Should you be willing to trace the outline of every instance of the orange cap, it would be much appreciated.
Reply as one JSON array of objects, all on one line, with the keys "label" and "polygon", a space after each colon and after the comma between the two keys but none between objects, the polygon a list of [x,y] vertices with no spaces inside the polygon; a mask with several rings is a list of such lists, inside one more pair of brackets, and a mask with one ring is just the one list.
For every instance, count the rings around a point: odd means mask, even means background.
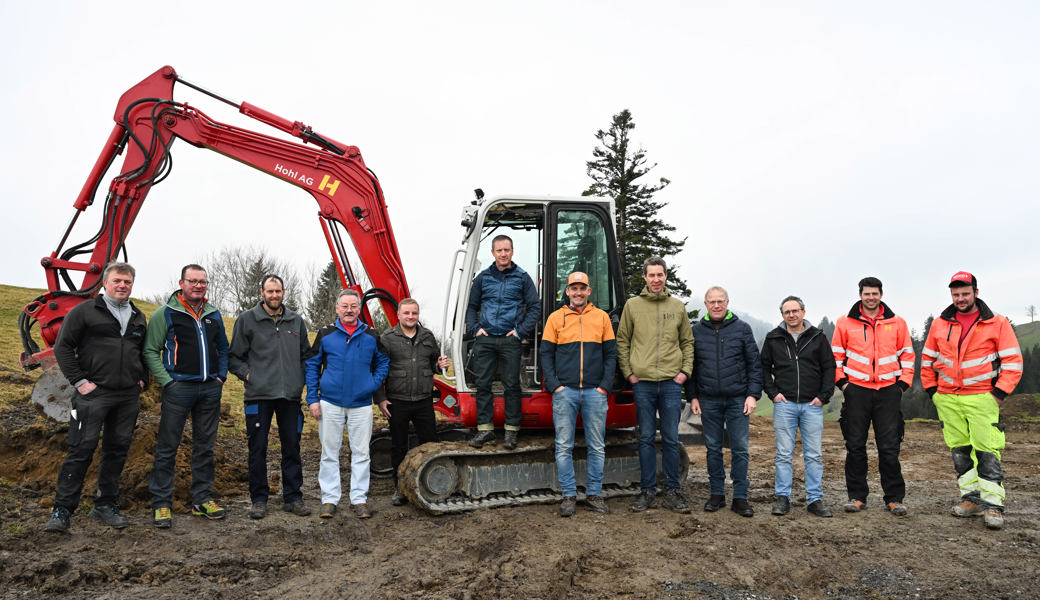
[{"label": "orange cap", "polygon": [[588,277],[584,272],[577,271],[570,274],[567,281],[568,286],[575,283],[583,283],[588,286],[589,282]]}]

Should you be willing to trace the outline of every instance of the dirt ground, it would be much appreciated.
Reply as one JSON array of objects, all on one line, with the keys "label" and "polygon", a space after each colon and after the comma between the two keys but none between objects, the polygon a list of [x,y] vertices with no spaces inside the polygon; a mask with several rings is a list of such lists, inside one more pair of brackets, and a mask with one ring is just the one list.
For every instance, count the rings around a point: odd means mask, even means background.
[{"label": "dirt ground", "polygon": [[[951,460],[936,423],[908,423],[902,455],[910,516],[898,519],[883,510],[872,447],[869,509],[856,515],[838,512],[845,497],[843,475],[844,448],[836,422],[825,424],[825,502],[837,512],[832,520],[813,517],[805,511],[803,480],[797,458],[792,513],[783,517],[770,516],[773,476],[773,438],[770,420],[753,417],[751,497],[757,515],[745,519],[727,510],[707,514],[699,509],[708,495],[703,447],[690,447],[691,471],[683,489],[695,509],[687,516],[657,508],[640,514],[627,511],[628,499],[609,499],[612,514],[602,516],[581,510],[571,519],[560,519],[553,504],[435,517],[389,503],[389,480],[373,480],[369,504],[375,517],[362,521],[342,513],[330,521],[281,513],[276,497],[265,520],[249,520],[244,440],[234,427],[224,427],[219,438],[217,496],[230,512],[224,521],[207,522],[190,516],[183,505],[176,508],[172,530],[153,530],[147,508],[147,480],[157,419],[155,406],[143,413],[123,482],[130,527],[118,532],[85,518],[86,503],[75,515],[68,535],[43,534],[57,471],[63,457],[66,428],[37,417],[28,403],[0,413],[0,598],[280,598],[589,599],[608,598],[679,599],[1040,598],[1040,411],[1034,399],[1020,395],[1005,402],[1008,446],[1004,454],[1008,492],[1006,530],[987,532],[979,519],[956,519],[947,513],[957,496]],[[313,433],[305,438],[305,496],[312,509],[320,503],[316,477],[318,445]],[[177,499],[187,500],[188,473],[180,456]],[[83,498],[92,498],[91,471]]]}]

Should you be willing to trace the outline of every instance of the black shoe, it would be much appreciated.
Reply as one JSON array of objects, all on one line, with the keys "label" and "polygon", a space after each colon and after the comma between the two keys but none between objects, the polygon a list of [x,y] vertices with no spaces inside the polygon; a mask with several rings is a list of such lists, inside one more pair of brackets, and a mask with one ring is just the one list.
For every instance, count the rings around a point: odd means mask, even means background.
[{"label": "black shoe", "polygon": [[70,526],[70,519],[71,515],[70,511],[62,507],[56,507],[53,512],[52,517],[44,524],[43,531],[48,532],[55,532],[59,533],[66,532]]},{"label": "black shoe", "polygon": [[591,495],[586,497],[585,503],[588,510],[602,514],[609,514],[610,510],[601,496],[595,495]]},{"label": "black shoe", "polygon": [[518,440],[518,431],[514,430],[506,430],[504,434],[504,447],[509,450],[516,448]]},{"label": "black shoe", "polygon": [[479,430],[473,438],[469,440],[469,445],[476,448],[480,448],[485,444],[495,444],[495,432],[492,430]]},{"label": "black shoe", "polygon": [[394,506],[403,506],[406,502],[406,498],[396,485],[391,496],[391,504]]},{"label": "black shoe", "polygon": [[576,507],[576,496],[565,496],[560,506],[559,511],[561,517],[569,517],[574,515]]},{"label": "black shoe", "polygon": [[105,524],[115,529],[121,529],[126,528],[129,524],[129,520],[124,516],[120,514],[115,506],[95,506],[88,516]]},{"label": "black shoe", "polygon": [[731,510],[737,514],[744,517],[751,517],[754,515],[754,511],[746,499],[742,498],[734,498],[731,505]]},{"label": "black shoe", "polygon": [[252,519],[262,519],[265,517],[267,509],[267,502],[261,501],[253,502],[250,510],[248,516]]},{"label": "black shoe", "polygon": [[656,496],[654,492],[649,489],[643,488],[634,500],[629,505],[630,510],[634,512],[641,512],[653,507],[656,505]]},{"label": "black shoe", "polygon": [[770,514],[779,516],[788,514],[790,509],[790,502],[787,496],[776,495],[774,503]]},{"label": "black shoe", "polygon": [[307,516],[311,515],[311,510],[306,505],[302,498],[295,501],[283,503],[282,509],[284,512],[288,512],[298,516]]},{"label": "black shoe", "polygon": [[815,500],[807,506],[807,511],[812,514],[819,517],[832,517],[833,515],[832,511],[823,504],[822,500]]},{"label": "black shoe", "polygon": [[670,509],[675,512],[686,514],[690,513],[690,509],[689,505],[679,489],[667,489],[663,495],[662,503],[665,507]]},{"label": "black shoe", "polygon": [[725,507],[726,503],[726,499],[724,495],[711,495],[704,506],[704,512],[715,512]]}]

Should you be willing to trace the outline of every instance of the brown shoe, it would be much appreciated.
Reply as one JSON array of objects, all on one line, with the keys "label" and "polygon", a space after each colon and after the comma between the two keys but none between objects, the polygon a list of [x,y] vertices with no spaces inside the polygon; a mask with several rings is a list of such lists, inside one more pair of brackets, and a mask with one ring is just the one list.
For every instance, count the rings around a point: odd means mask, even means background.
[{"label": "brown shoe", "polygon": [[331,503],[324,503],[321,509],[320,518],[327,519],[332,518],[336,514],[337,506]]},{"label": "brown shoe", "polygon": [[965,518],[983,514],[984,510],[984,506],[967,498],[962,500],[951,508],[951,513],[955,516]]},{"label": "brown shoe", "polygon": [[908,512],[906,505],[901,502],[893,501],[886,503],[886,509],[895,516],[906,516]]},{"label": "brown shoe", "polygon": [[1001,530],[1004,526],[1004,517],[1002,512],[995,508],[987,508],[982,512],[984,523],[987,529],[996,530]]},{"label": "brown shoe", "polygon": [[366,518],[370,518],[372,514],[365,503],[361,503],[353,506],[354,511],[357,518],[361,519]]},{"label": "brown shoe", "polygon": [[863,501],[855,499],[849,499],[843,506],[844,511],[848,513],[859,512],[866,509],[866,503]]}]

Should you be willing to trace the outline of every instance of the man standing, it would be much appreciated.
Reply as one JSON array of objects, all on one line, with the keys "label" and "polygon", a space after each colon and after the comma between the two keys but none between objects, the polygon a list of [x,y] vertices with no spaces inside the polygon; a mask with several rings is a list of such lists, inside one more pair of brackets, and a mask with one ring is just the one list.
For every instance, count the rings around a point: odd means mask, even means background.
[{"label": "man standing", "polygon": [[607,395],[613,384],[617,355],[617,346],[609,315],[587,301],[591,291],[587,274],[575,271],[568,277],[566,291],[570,302],[551,314],[546,324],[540,351],[546,389],[552,391],[557,471],[563,497],[559,515],[566,517],[574,515],[576,503],[576,482],[572,455],[577,417],[581,415],[587,451],[586,506],[594,512],[609,513],[609,509],[600,495],[602,484],[605,455],[605,427],[608,404]]},{"label": "man standing", "polygon": [[1023,356],[1015,333],[1005,317],[995,313],[978,297],[977,280],[972,274],[962,271],[954,274],[949,284],[952,302],[931,325],[922,355],[922,383],[936,405],[945,441],[951,450],[962,500],[950,510],[957,517],[969,517],[982,513],[986,528],[1002,530],[1005,494],[1000,452],[1005,446],[1005,434],[999,422],[1000,402],[1015,389],[1023,373]]},{"label": "man standing", "polygon": [[692,413],[703,415],[701,419],[705,444],[710,487],[710,496],[704,507],[706,512],[714,512],[725,506],[725,468],[722,448],[727,431],[732,459],[730,477],[733,483],[732,511],[744,517],[753,517],[754,511],[748,502],[749,418],[756,408],[762,389],[762,376],[759,352],[750,326],[728,310],[729,295],[723,287],[715,286],[706,291],[704,303],[708,314],[692,326],[695,343],[695,358],[691,380],[687,383]]},{"label": "man standing", "polygon": [[533,335],[540,318],[540,304],[537,290],[530,276],[512,261],[513,247],[511,237],[499,235],[492,240],[494,263],[475,277],[471,287],[466,314],[466,326],[475,338],[472,354],[475,377],[478,430],[469,443],[476,448],[495,441],[493,414],[494,408],[492,386],[496,369],[499,369],[504,391],[505,415],[505,429],[504,446],[509,449],[515,448],[521,421],[521,388],[520,384],[521,340]]},{"label": "man standing", "polygon": [[904,503],[905,487],[899,457],[904,428],[900,404],[902,392],[909,388],[913,380],[915,356],[908,327],[882,300],[882,282],[874,277],[866,277],[859,282],[860,300],[853,305],[848,314],[838,318],[832,340],[832,350],[836,365],[836,386],[845,393],[840,422],[846,443],[845,477],[849,499],[844,506],[845,512],[858,512],[866,507],[868,493],[866,444],[869,428],[873,425],[878,455],[878,465],[886,510],[897,516],[906,516],[907,508]]},{"label": "man standing", "polygon": [[58,477],[52,517],[44,526],[44,531],[63,532],[69,529],[71,515],[79,505],[85,475],[91,463],[103,429],[104,433],[94,508],[88,515],[116,529],[126,528],[130,521],[119,513],[117,505],[120,476],[127,456],[140,406],[139,396],[148,377],[141,355],[146,329],[146,318],[130,300],[135,274],[134,268],[126,263],[114,262],[105,267],[102,278],[104,293],[73,308],[64,319],[53,351],[62,372],[74,388],[68,438],[68,451]]},{"label": "man standing", "polygon": [[641,512],[656,504],[656,479],[657,461],[654,441],[659,415],[662,444],[662,464],[665,481],[664,501],[668,508],[681,513],[689,513],[689,507],[680,490],[681,483],[678,478],[681,447],[678,440],[678,424],[682,409],[682,387],[692,371],[694,355],[694,339],[683,302],[671,296],[666,288],[666,262],[655,255],[644,262],[643,275],[646,284],[639,296],[629,299],[623,310],[617,334],[618,359],[622,375],[632,384],[639,428],[640,493],[629,506],[631,511]]},{"label": "man standing", "polygon": [[309,348],[307,327],[301,316],[283,305],[284,285],[279,275],[266,275],[261,282],[262,301],[255,307],[241,314],[235,323],[230,349],[230,371],[245,383],[244,408],[248,441],[249,486],[252,505],[249,516],[255,520],[265,517],[270,490],[267,472],[268,435],[272,419],[276,417],[281,448],[282,510],[306,517],[311,513],[303,501],[300,447],[303,419],[301,400],[304,381],[303,358]]},{"label": "man standing", "polygon": [[833,517],[832,511],[823,504],[822,476],[823,472],[822,450],[823,406],[829,402],[834,390],[834,359],[825,333],[804,320],[805,312],[804,303],[797,296],[789,296],[782,301],[780,308],[784,323],[768,333],[762,347],[761,358],[764,392],[774,402],[773,415],[776,449],[775,498],[772,515],[784,515],[789,512],[792,483],[792,459],[797,433],[801,433],[808,512],[819,517]]},{"label": "man standing", "polygon": [[350,501],[357,518],[370,518],[371,513],[366,505],[370,474],[370,445],[373,419],[373,396],[381,387],[388,373],[389,360],[380,348],[378,334],[358,318],[361,313],[361,299],[356,290],[341,291],[336,304],[337,321],[319,330],[305,361],[307,393],[306,398],[311,415],[319,421],[319,438],[322,449],[318,478],[322,494],[321,518],[333,518],[341,495],[339,456],[342,444],[344,425],[347,430],[351,455]]},{"label": "man standing", "polygon": [[158,529],[172,526],[172,503],[176,454],[188,415],[192,417],[192,514],[210,519],[222,519],[226,512],[212,500],[212,487],[215,476],[214,446],[219,422],[222,387],[227,375],[229,346],[222,318],[217,308],[207,302],[206,293],[209,282],[204,268],[195,263],[183,267],[179,282],[180,290],[172,294],[166,304],[152,315],[143,352],[145,363],[163,388],[161,413],[157,436],[157,442],[149,487],[152,497],[153,523]]},{"label": "man standing", "polygon": [[394,488],[390,501],[395,507],[404,504],[405,500],[397,485],[397,470],[409,449],[409,423],[413,424],[420,444],[437,441],[436,424],[432,400],[435,373],[438,368],[445,369],[449,366],[449,357],[440,355],[437,341],[432,333],[419,323],[419,304],[414,298],[405,298],[398,303],[398,324],[380,336],[383,349],[389,357],[389,374],[385,383],[385,399],[378,404],[384,416],[388,419],[391,437],[391,457],[394,481]]}]

